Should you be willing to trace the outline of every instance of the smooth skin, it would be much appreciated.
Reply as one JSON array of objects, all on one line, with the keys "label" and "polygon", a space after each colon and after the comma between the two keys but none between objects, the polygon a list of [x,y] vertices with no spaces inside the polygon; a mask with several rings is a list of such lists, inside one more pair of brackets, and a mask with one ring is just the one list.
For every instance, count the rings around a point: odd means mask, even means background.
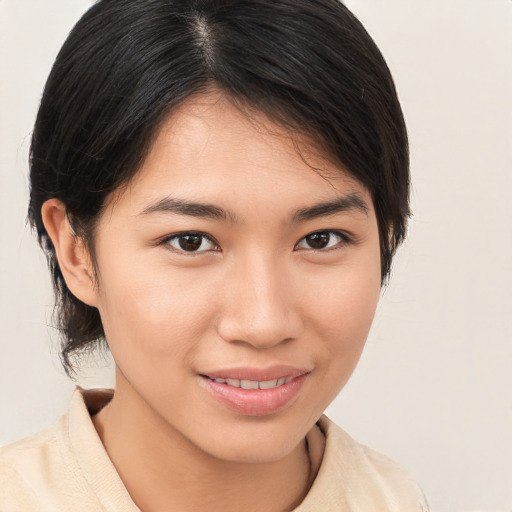
[{"label": "smooth skin", "polygon": [[[98,434],[132,498],[143,511],[282,511],[294,509],[307,493],[321,461],[309,457],[304,439],[308,431],[321,454],[323,438],[314,424],[351,376],[364,346],[379,297],[381,281],[378,228],[371,197],[365,187],[338,166],[323,159],[303,140],[288,133],[258,113],[244,114],[217,91],[188,99],[165,120],[144,164],[128,186],[111,195],[95,232],[97,283],[89,255],[68,224],[64,205],[54,198],[43,205],[43,218],[69,289],[82,301],[98,308],[116,365],[116,390],[113,400],[93,418]],[[237,413],[218,401],[204,383],[211,373],[242,367],[263,369],[283,364],[308,372],[297,395],[279,411],[262,416]]]}]

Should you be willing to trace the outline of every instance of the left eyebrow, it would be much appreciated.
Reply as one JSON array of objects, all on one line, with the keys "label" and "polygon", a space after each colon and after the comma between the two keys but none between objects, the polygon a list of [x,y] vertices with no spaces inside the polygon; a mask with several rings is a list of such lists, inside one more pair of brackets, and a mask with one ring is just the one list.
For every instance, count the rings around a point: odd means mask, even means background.
[{"label": "left eyebrow", "polygon": [[322,217],[344,212],[356,211],[368,216],[369,208],[366,202],[357,194],[353,193],[336,199],[332,201],[317,204],[313,206],[300,209],[294,214],[293,219],[294,222],[298,222],[316,219]]}]

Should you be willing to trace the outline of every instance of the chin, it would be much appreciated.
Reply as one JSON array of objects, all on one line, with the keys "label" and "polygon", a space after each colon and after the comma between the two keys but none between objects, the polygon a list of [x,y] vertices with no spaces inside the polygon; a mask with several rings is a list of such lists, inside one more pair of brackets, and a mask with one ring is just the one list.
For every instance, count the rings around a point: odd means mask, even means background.
[{"label": "chin", "polygon": [[231,442],[229,446],[217,446],[211,455],[219,459],[235,463],[250,463],[254,464],[261,463],[269,463],[284,459],[301,443],[303,438],[295,439],[293,441],[288,438],[285,444],[274,439],[260,440],[248,439],[237,442]]},{"label": "chin", "polygon": [[241,463],[268,463],[283,459],[292,452],[304,439],[309,429],[305,429],[295,423],[293,425],[281,418],[271,417],[264,417],[256,418],[241,418],[230,425],[227,429],[220,427],[211,429],[209,439],[203,439],[202,445],[197,444],[203,451],[218,459]]}]

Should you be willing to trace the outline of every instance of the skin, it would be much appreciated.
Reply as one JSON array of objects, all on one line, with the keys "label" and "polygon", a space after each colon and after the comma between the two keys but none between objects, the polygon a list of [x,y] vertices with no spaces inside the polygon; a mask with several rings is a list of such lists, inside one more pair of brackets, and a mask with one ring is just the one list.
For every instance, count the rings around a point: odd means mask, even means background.
[{"label": "skin", "polygon": [[[299,155],[290,135],[256,112],[249,119],[216,92],[187,100],[165,121],[143,166],[128,186],[111,197],[95,233],[98,283],[94,283],[91,261],[82,244],[71,233],[63,204],[53,198],[43,206],[43,218],[69,289],[81,300],[98,308],[116,365],[116,391],[113,399],[93,420],[108,453],[136,504],[144,511],[161,510],[291,511],[307,493],[320,463],[309,460],[304,440],[307,434],[321,446],[315,423],[353,373],[370,328],[380,293],[380,261],[377,222],[369,192],[341,168],[320,158],[305,141],[297,141],[310,166]],[[243,366],[263,368],[276,364],[285,364],[308,371],[297,395],[283,408],[272,414],[253,416],[234,412],[214,398],[204,384],[204,375],[216,370]],[[229,213],[219,217],[196,216],[161,210],[166,198],[211,205]],[[298,218],[297,211],[354,196],[367,210],[354,206],[310,218]],[[204,232],[213,240],[200,239],[200,251],[182,251],[176,232]],[[326,248],[311,248],[307,234],[331,231]]]}]

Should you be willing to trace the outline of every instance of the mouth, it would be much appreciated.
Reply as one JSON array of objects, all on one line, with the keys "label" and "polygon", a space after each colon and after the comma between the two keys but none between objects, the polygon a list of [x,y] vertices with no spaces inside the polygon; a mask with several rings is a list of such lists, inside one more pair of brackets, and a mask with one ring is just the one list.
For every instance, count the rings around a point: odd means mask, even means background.
[{"label": "mouth", "polygon": [[311,372],[307,370],[300,370],[289,367],[276,367],[261,371],[249,368],[220,371],[200,375],[202,384],[213,398],[222,405],[239,414],[247,416],[264,416],[276,413],[286,408],[295,402],[301,390],[304,383]]}]

